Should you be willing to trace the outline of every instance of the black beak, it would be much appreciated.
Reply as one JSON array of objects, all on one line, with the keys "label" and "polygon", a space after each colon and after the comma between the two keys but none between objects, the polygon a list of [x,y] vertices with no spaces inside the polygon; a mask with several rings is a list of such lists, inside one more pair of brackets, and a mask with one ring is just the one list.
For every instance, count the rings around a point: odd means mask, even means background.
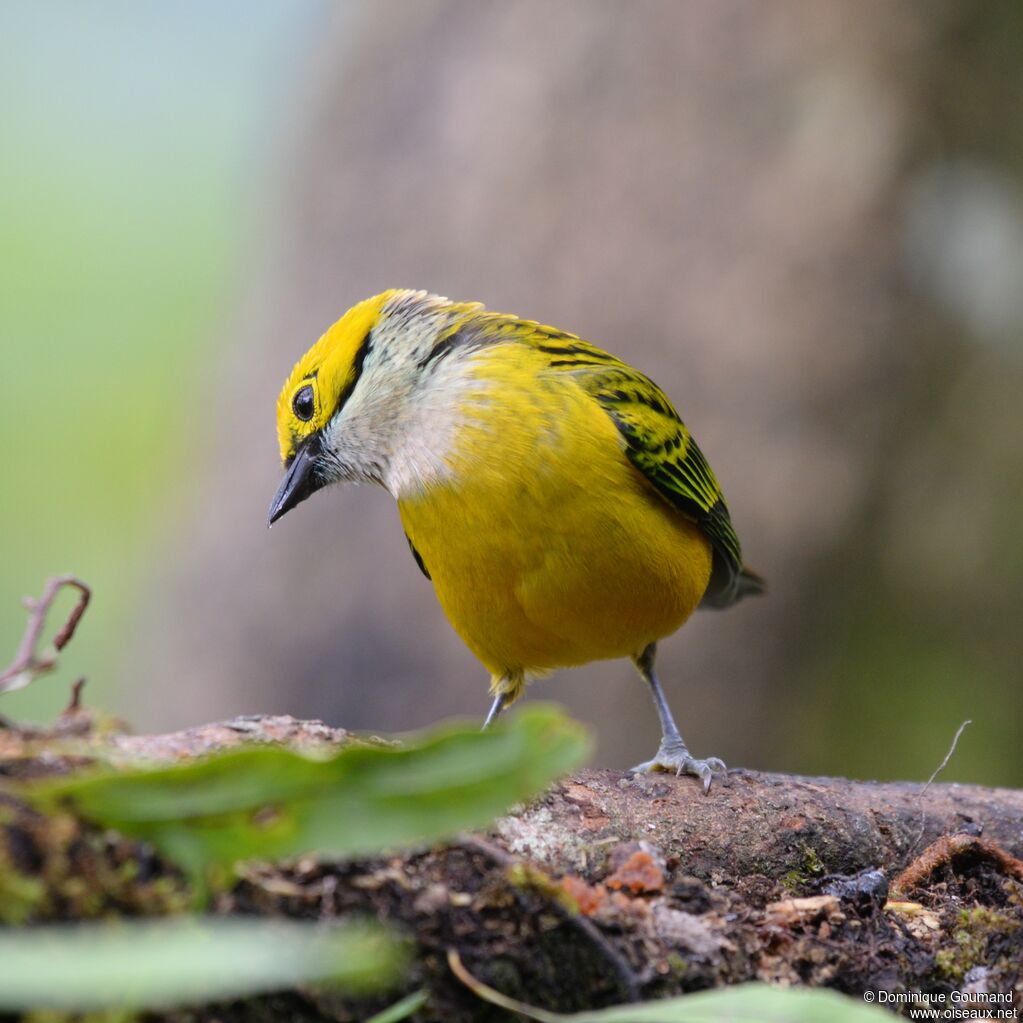
[{"label": "black beak", "polygon": [[268,526],[309,497],[324,485],[325,481],[318,478],[317,461],[320,450],[320,437],[314,433],[297,450],[288,468],[286,475],[272,501],[268,516]]}]

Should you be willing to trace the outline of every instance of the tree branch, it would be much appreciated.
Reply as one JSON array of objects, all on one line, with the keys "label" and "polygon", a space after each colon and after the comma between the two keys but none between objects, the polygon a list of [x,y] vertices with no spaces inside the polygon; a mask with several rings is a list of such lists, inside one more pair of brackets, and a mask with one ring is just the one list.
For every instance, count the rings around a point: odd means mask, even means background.
[{"label": "tree branch", "polygon": [[[631,777],[611,770],[583,770],[554,785],[545,796],[504,816],[482,834],[462,836],[448,844],[370,860],[337,863],[310,857],[292,863],[248,863],[235,886],[218,900],[218,912],[331,917],[365,912],[404,928],[418,952],[410,986],[430,993],[416,1020],[473,1021],[481,1007],[450,972],[451,951],[477,981],[513,999],[566,1012],[756,979],[836,988],[858,996],[868,990],[960,990],[968,983],[994,993],[1023,985],[1023,791],[957,784],[883,783],[733,771],[706,796],[696,780],[665,775]],[[181,760],[256,741],[321,753],[349,742],[348,731],[289,717],[244,717],[165,735],[136,736],[92,730],[0,732],[0,773],[24,776],[77,769],[94,758],[116,765]],[[89,910],[163,912],[178,899],[168,873],[135,845],[82,841],[88,832],[51,829],[24,807],[0,836],[0,859],[15,864],[30,848],[48,880],[72,864],[74,877],[90,876]],[[295,992],[296,1015],[313,1020],[342,1018]],[[102,865],[137,857],[145,866],[138,879]],[[47,913],[77,914],[59,883]],[[260,1015],[241,1008],[197,1018],[248,1022]],[[353,1010],[356,1019],[371,1013],[364,1005]],[[915,856],[919,837],[928,845]]]}]

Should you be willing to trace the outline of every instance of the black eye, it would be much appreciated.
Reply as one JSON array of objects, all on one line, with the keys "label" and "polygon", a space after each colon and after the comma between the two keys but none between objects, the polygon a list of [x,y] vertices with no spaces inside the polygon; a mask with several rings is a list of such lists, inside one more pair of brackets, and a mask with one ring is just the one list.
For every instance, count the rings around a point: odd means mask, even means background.
[{"label": "black eye", "polygon": [[294,396],[292,403],[292,407],[295,415],[300,421],[308,421],[312,419],[315,411],[315,403],[312,385],[306,385],[299,390]]}]

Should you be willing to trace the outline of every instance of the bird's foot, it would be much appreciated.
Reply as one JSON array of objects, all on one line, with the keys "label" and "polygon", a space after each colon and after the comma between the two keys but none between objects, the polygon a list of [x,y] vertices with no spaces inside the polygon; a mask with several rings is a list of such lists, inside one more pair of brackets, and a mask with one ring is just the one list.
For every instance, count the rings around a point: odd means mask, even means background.
[{"label": "bird's foot", "polygon": [[661,744],[654,758],[632,768],[629,773],[673,772],[677,777],[686,774],[694,776],[701,780],[705,793],[709,791],[715,773],[725,774],[727,770],[725,763],[717,757],[702,759],[694,758],[681,740],[673,741],[664,740]]}]

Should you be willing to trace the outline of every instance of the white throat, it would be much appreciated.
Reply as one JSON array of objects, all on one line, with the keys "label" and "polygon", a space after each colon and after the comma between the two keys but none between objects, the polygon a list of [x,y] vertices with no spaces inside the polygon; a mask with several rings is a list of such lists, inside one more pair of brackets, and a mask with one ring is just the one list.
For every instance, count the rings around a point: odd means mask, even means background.
[{"label": "white throat", "polygon": [[463,426],[478,419],[491,384],[480,371],[481,352],[458,346],[436,353],[436,337],[447,325],[450,314],[449,304],[426,294],[410,293],[395,300],[394,308],[388,307],[373,335],[360,377],[347,402],[326,427],[324,441],[337,480],[379,482],[397,499],[410,498],[455,475],[454,450]]},{"label": "white throat", "polygon": [[406,396],[394,427],[389,455],[382,476],[382,483],[395,499],[410,498],[421,494],[430,487],[453,478],[455,469],[453,456],[460,432],[468,423],[477,421],[481,400],[490,385],[473,371],[472,358],[451,358],[443,360],[433,372],[427,386],[415,390]]}]

